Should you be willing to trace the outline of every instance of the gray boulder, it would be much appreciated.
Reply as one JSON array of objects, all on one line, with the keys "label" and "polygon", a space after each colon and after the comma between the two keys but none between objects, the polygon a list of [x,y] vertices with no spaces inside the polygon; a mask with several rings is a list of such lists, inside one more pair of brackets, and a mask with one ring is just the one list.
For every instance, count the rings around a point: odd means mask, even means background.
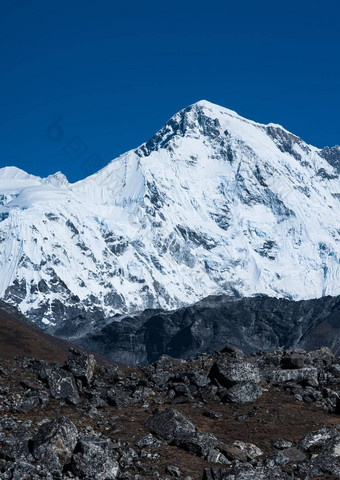
[{"label": "gray boulder", "polygon": [[80,438],[71,462],[71,471],[77,476],[81,478],[87,478],[93,480],[115,480],[119,473],[119,465],[117,461],[118,455],[114,449],[111,441],[107,439],[102,439],[94,435],[88,435]]},{"label": "gray boulder", "polygon": [[114,387],[107,391],[107,396],[109,404],[113,406],[118,409],[131,405],[137,402],[139,398],[132,398],[127,391],[123,390],[122,388]]},{"label": "gray boulder", "polygon": [[279,385],[288,382],[293,382],[297,383],[310,381],[314,384],[318,384],[317,378],[318,376],[318,372],[317,368],[311,367],[304,367],[306,368],[294,369],[269,369],[264,372],[262,376],[265,381],[274,385]]},{"label": "gray boulder", "polygon": [[224,387],[228,388],[239,382],[253,382],[258,383],[260,380],[260,374],[258,366],[254,363],[249,362],[233,357],[223,357],[215,362],[211,369],[209,376],[214,380]]},{"label": "gray boulder", "polygon": [[289,448],[292,446],[292,442],[282,438],[280,437],[273,440],[272,439],[272,444],[275,449],[281,450]]},{"label": "gray boulder", "polygon": [[195,432],[189,432],[185,433],[181,433],[174,438],[173,443],[178,447],[184,450],[193,455],[201,457],[206,457],[212,449],[213,449],[218,445],[218,441],[215,435],[209,433]]},{"label": "gray boulder", "polygon": [[253,382],[240,382],[228,389],[224,397],[223,396],[223,401],[230,401],[230,402],[243,404],[244,403],[254,402],[258,400],[258,398],[263,394],[263,390],[257,383]]},{"label": "gray boulder", "polygon": [[59,418],[45,423],[40,427],[33,441],[33,456],[44,466],[51,472],[59,472],[62,468],[71,458],[75,447],[77,443],[78,432],[76,426],[66,417],[59,417]]},{"label": "gray boulder", "polygon": [[163,410],[159,409],[158,408],[154,415],[143,422],[144,427],[165,440],[173,441],[176,437],[178,438],[182,435],[195,432],[195,425],[186,417],[172,408],[167,408]]},{"label": "gray boulder", "polygon": [[283,368],[288,369],[298,369],[303,368],[310,363],[310,359],[306,351],[302,350],[295,350],[291,351],[286,351],[284,355],[282,356],[281,360],[281,364]]},{"label": "gray boulder", "polygon": [[51,368],[46,370],[47,377],[47,381],[50,391],[51,397],[59,399],[64,399],[70,403],[74,404],[78,404],[80,400],[79,393],[72,373],[66,371],[60,368]]},{"label": "gray boulder", "polygon": [[79,351],[73,348],[69,349],[67,365],[69,369],[76,379],[79,379],[86,384],[90,384],[93,378],[95,369],[97,362],[92,354],[86,354]]},{"label": "gray boulder", "polygon": [[326,452],[334,456],[340,456],[340,432],[335,428],[324,428],[319,430],[308,433],[299,443],[299,447],[302,451],[307,452],[312,450],[313,452],[317,451]]},{"label": "gray boulder", "polygon": [[17,461],[21,459],[26,459],[29,454],[29,442],[32,438],[32,435],[29,430],[28,430],[18,428],[13,430],[4,437],[3,441],[0,441],[0,458],[5,458],[6,460]]},{"label": "gray boulder", "polygon": [[334,355],[331,350],[327,347],[321,347],[314,350],[310,351],[308,355],[312,362],[312,363],[321,367],[324,366],[329,366],[333,363],[335,358]]}]

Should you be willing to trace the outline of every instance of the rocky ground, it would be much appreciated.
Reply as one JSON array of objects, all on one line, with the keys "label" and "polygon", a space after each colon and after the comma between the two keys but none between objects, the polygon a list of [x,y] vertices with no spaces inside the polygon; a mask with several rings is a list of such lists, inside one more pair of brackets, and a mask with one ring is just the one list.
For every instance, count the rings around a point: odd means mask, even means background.
[{"label": "rocky ground", "polygon": [[302,350],[260,352],[247,356],[233,346],[213,355],[202,355],[191,361],[177,360],[164,356],[150,366],[125,368],[114,365],[97,366],[93,356],[72,349],[65,364],[23,357],[0,361],[0,478],[5,480],[58,479],[80,479],[93,480],[170,478],[218,480],[268,479],[340,479],[340,361],[325,347],[308,353]]}]

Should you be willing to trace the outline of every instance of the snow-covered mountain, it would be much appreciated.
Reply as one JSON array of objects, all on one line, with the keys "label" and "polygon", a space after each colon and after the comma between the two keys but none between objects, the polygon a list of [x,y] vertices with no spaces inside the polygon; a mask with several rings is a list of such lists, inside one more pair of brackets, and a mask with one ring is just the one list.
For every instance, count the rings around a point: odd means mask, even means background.
[{"label": "snow-covered mountain", "polygon": [[321,150],[307,144],[277,124],[262,125],[242,118],[235,112],[202,100],[178,113],[148,142],[114,160],[96,174],[71,185],[60,172],[45,179],[30,175],[14,167],[0,169],[0,269],[0,297],[16,306],[32,320],[40,320],[52,330],[58,323],[76,315],[80,323],[94,311],[98,317],[134,312],[157,307],[169,309],[191,304],[211,294],[224,293],[245,296],[262,294],[293,299],[304,299],[340,294],[340,181],[340,147]]}]

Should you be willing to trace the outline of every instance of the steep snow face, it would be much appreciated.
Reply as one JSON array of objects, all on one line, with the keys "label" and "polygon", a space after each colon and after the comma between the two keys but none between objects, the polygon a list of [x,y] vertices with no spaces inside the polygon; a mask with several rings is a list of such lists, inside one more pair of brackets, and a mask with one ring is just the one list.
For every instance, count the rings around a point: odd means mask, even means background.
[{"label": "steep snow face", "polygon": [[340,218],[338,214],[340,203],[340,184],[337,171],[338,147],[320,150],[307,144],[277,124],[263,125],[244,119],[234,112],[202,100],[179,112],[148,142],[114,160],[102,170],[80,182],[69,184],[61,172],[42,180],[12,167],[0,170],[0,263],[1,269],[0,296],[16,305],[33,320],[40,318],[52,330],[61,321],[79,316],[74,331],[84,328],[84,312],[107,316],[159,307],[168,309],[190,304],[208,295],[222,293],[250,296],[260,294],[293,299],[304,299],[340,294]]}]

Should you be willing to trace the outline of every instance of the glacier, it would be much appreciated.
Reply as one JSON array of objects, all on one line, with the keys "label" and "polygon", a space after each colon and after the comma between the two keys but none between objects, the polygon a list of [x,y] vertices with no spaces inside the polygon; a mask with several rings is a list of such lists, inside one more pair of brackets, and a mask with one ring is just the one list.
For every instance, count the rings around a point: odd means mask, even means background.
[{"label": "glacier", "polygon": [[29,174],[15,167],[0,168],[0,297],[19,308],[28,318],[51,331],[69,319],[77,319],[75,330],[81,330],[102,318],[131,314],[152,308],[173,309],[192,304],[209,295],[223,294],[244,297],[263,295],[298,300],[340,295],[340,181],[340,147],[319,149],[308,144],[279,125],[273,124],[264,125],[245,119],[233,111],[205,101],[200,101],[176,113],[149,141],[115,159],[95,174],[71,185],[60,171],[44,179]]}]

